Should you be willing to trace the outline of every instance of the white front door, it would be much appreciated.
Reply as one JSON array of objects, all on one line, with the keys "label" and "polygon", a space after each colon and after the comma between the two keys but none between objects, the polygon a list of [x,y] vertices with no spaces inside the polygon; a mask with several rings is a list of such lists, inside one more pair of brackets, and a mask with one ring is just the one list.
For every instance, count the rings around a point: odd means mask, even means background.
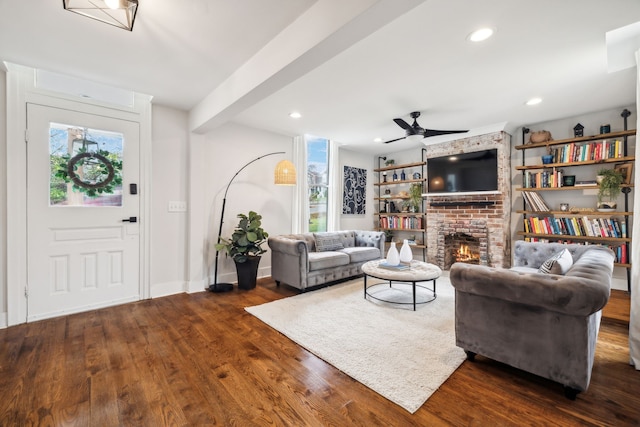
[{"label": "white front door", "polygon": [[141,294],[139,285],[140,257],[139,220],[140,203],[136,188],[139,181],[139,123],[65,109],[27,103],[27,259],[28,272],[27,307],[27,320],[30,321],[138,300]]}]

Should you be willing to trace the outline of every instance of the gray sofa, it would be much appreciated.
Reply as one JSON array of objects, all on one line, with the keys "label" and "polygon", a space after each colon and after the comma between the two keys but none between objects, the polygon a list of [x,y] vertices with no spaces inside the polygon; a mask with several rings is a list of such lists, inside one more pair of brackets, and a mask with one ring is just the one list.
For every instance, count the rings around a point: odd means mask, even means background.
[{"label": "gray sofa", "polygon": [[[471,361],[476,353],[562,384],[568,398],[575,399],[577,393],[587,389],[590,381],[602,309],[609,299],[614,257],[612,250],[599,246],[567,245],[555,243],[531,243],[518,240],[515,244],[513,268],[501,269],[458,263],[450,268],[450,280],[455,289],[455,318],[456,344],[465,350]],[[537,271],[545,261],[566,248],[570,253],[574,263],[564,275],[541,273]]]},{"label": "gray sofa", "polygon": [[282,283],[304,290],[312,287],[339,280],[357,276],[362,274],[361,266],[368,261],[382,258],[384,254],[384,233],[375,231],[364,231],[350,230],[346,231],[296,234],[274,236],[268,238],[268,244],[271,250],[271,275],[278,285]]}]

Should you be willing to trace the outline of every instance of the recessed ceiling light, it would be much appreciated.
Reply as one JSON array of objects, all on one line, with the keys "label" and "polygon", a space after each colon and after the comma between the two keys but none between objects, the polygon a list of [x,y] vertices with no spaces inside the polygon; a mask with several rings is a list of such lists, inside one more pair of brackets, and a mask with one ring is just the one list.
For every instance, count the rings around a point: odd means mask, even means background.
[{"label": "recessed ceiling light", "polygon": [[294,111],[289,114],[289,117],[296,119],[298,119],[302,117],[301,113]]},{"label": "recessed ceiling light", "polygon": [[373,141],[377,143],[378,142],[382,142],[382,138],[378,137],[376,137]]},{"label": "recessed ceiling light", "polygon": [[486,40],[491,37],[494,33],[494,29],[490,28],[482,28],[473,32],[468,36],[468,40],[472,41],[473,42],[480,42]]},{"label": "recessed ceiling light", "polygon": [[534,97],[536,98],[532,98],[526,102],[526,105],[531,106],[539,104],[542,102],[542,99],[538,97]]}]

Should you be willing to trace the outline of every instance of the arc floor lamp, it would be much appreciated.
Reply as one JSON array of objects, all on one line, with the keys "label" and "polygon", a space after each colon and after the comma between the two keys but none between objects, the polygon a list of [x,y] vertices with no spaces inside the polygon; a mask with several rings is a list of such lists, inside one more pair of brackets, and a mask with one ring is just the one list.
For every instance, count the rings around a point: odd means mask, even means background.
[{"label": "arc floor lamp", "polygon": [[[274,183],[277,185],[296,185],[296,171],[294,165],[288,160],[281,160],[276,166],[274,173]],[[236,172],[230,180],[226,187],[222,204],[217,242],[220,243],[224,218],[225,208],[227,195],[230,186],[239,173],[251,164],[265,157],[280,154],[285,154],[285,152],[273,152],[258,157],[247,163]],[[218,278],[217,274],[218,270],[219,252],[220,251],[216,250],[214,273],[214,283],[209,286],[209,290],[216,293],[223,292],[227,292],[233,290],[233,283],[218,283]]]}]

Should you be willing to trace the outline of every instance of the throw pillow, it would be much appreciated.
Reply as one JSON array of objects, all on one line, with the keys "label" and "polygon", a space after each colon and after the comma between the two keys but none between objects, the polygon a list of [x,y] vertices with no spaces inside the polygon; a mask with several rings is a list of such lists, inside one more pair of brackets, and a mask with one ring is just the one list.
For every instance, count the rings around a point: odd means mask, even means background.
[{"label": "throw pillow", "polygon": [[316,252],[331,251],[342,249],[344,249],[343,244],[339,236],[335,235],[326,235],[328,236],[315,235]]},{"label": "throw pillow", "polygon": [[538,270],[540,273],[551,274],[564,275],[570,269],[573,264],[573,259],[568,249],[563,249],[563,250],[555,254],[550,258],[545,261]]}]

